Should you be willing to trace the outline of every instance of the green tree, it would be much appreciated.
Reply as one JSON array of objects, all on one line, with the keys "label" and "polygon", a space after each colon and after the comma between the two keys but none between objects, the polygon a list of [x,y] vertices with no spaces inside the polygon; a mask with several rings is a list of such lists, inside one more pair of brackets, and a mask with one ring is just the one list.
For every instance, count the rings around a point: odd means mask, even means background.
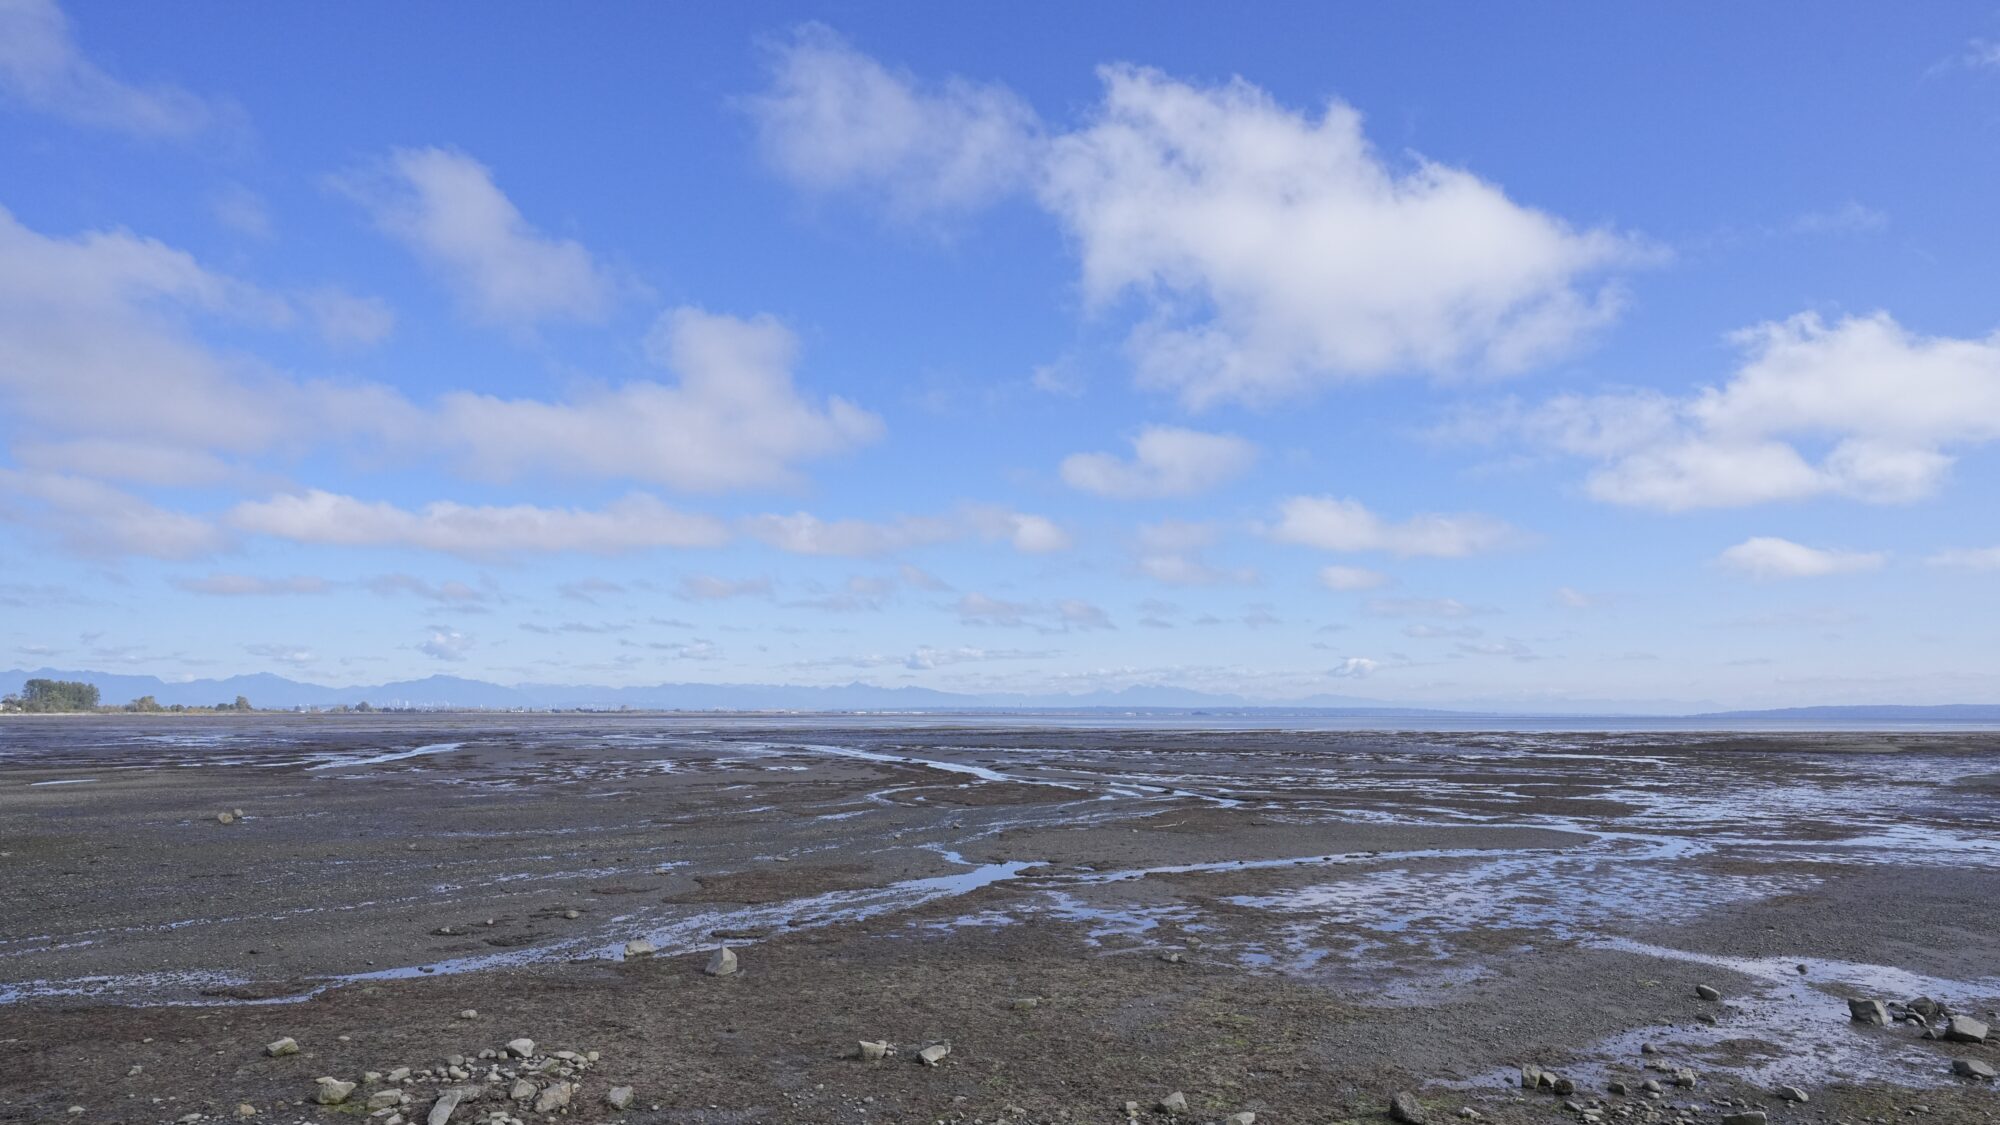
[{"label": "green tree", "polygon": [[85,682],[30,679],[23,684],[22,710],[33,712],[70,712],[95,710],[98,706],[100,695],[98,687]]},{"label": "green tree", "polygon": [[137,698],[127,705],[126,710],[136,712],[159,712],[164,710],[153,695],[146,695]]},{"label": "green tree", "polygon": [[238,695],[235,700],[233,707],[234,710],[243,712],[251,711],[253,709],[247,697],[242,695]]}]

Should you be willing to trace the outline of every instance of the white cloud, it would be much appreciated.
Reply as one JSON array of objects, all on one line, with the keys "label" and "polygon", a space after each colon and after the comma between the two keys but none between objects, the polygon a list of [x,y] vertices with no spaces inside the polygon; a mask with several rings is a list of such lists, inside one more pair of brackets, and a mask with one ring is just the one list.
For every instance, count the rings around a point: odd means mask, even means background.
[{"label": "white cloud", "polygon": [[67,475],[0,468],[0,519],[31,526],[55,537],[68,549],[86,555],[140,555],[166,559],[180,559],[208,555],[226,546],[224,536],[210,521],[197,516],[165,510],[148,501],[98,481]]},{"label": "white cloud", "polygon": [[960,510],[960,516],[977,536],[985,539],[1008,542],[1015,550],[1029,554],[1055,553],[1067,550],[1073,545],[1069,533],[1048,517],[1014,511],[993,505],[967,505]]},{"label": "white cloud", "polygon": [[267,577],[226,573],[215,573],[202,577],[185,577],[172,579],[172,584],[183,591],[213,596],[233,597],[322,594],[333,588],[333,584],[322,578],[314,576]]},{"label": "white cloud", "polygon": [[1109,453],[1077,453],[1065,458],[1059,470],[1064,481],[1079,490],[1117,499],[1147,499],[1191,496],[1214,489],[1245,473],[1257,458],[1257,446],[1235,435],[1209,433],[1169,426],[1149,426],[1132,440],[1134,455],[1128,460]]},{"label": "white cloud", "polygon": [[610,274],[577,241],[552,237],[537,230],[495,184],[489,169],[467,154],[433,147],[394,150],[375,169],[341,178],[339,186],[367,208],[380,229],[403,242],[453,287],[467,312],[481,321],[524,328],[544,320],[600,321],[609,312],[618,288]]},{"label": "white cloud", "polygon": [[613,553],[653,548],[717,547],[729,539],[727,527],[712,517],[677,511],[646,494],[633,494],[597,510],[539,507],[530,505],[474,506],[440,500],[415,511],[318,490],[237,504],[226,516],[228,524],[244,532],[318,545],[418,548],[474,557],[565,551]]},{"label": "white cloud", "polygon": [[1138,528],[1139,554],[1136,565],[1139,572],[1163,584],[1177,586],[1256,585],[1261,577],[1254,568],[1223,569],[1209,564],[1200,555],[1201,549],[1211,545],[1219,538],[1220,530],[1213,524],[1176,520],[1164,520]]},{"label": "white cloud", "polygon": [[1323,496],[1289,498],[1281,504],[1280,521],[1268,532],[1275,540],[1338,552],[1386,552],[1400,556],[1463,557],[1503,548],[1519,540],[1519,533],[1507,523],[1481,514],[1420,514],[1400,523],[1387,522],[1356,500]]},{"label": "white cloud", "polygon": [[363,348],[379,343],[393,332],[396,320],[393,309],[379,297],[353,295],[332,287],[324,287],[304,295],[300,301],[313,318],[323,339],[337,347]]},{"label": "white cloud", "polygon": [[1156,71],[1123,65],[1102,67],[1105,97],[1087,128],[1054,139],[1040,195],[1081,249],[1085,294],[1100,305],[1128,291],[1145,297],[1153,312],[1131,340],[1145,383],[1175,390],[1193,407],[1228,399],[1258,401],[1294,394],[1323,381],[1404,371],[1450,372],[1469,367],[1514,370],[1566,349],[1617,312],[1616,289],[1591,285],[1590,276],[1642,255],[1634,242],[1605,230],[1578,231],[1554,216],[1514,203],[1500,189],[1468,172],[1425,161],[1399,173],[1365,139],[1358,111],[1336,100],[1317,117],[1293,112],[1245,81],[1202,89]]},{"label": "white cloud", "polygon": [[738,522],[743,534],[789,553],[844,557],[873,557],[928,545],[972,538],[1005,542],[1023,553],[1045,553],[1068,548],[1068,535],[1047,518],[986,505],[965,505],[947,517],[903,517],[885,522],[854,519],[826,520],[807,512],[748,516]]},{"label": "white cloud", "polygon": [[1916,336],[1884,312],[1827,323],[1814,313],[1759,325],[1734,335],[1746,359],[1727,382],[1678,398],[1653,391],[1587,397],[1563,396],[1526,411],[1487,410],[1447,430],[1472,439],[1512,432],[1545,447],[1598,461],[1585,486],[1593,497],[1615,503],[1674,511],[1834,496],[1880,503],[1906,502],[1933,494],[1948,475],[1958,448],[2000,440],[2000,333],[1980,340]]},{"label": "white cloud", "polygon": [[310,649],[301,646],[271,643],[244,645],[245,651],[256,656],[295,667],[302,667],[315,663],[318,658]]},{"label": "white cloud", "polygon": [[1324,567],[1318,574],[1319,582],[1328,589],[1339,591],[1352,591],[1377,588],[1389,582],[1388,576],[1380,572],[1364,568],[1337,565]]},{"label": "white cloud", "polygon": [[1930,565],[1939,567],[1981,571],[2000,570],[2000,546],[1973,549],[1947,549],[1932,555],[1927,561]]},{"label": "white cloud", "polygon": [[1805,212],[1792,221],[1791,231],[1801,234],[1828,234],[1851,233],[1878,230],[1887,225],[1888,218],[1885,213],[1850,199],[1834,208]]},{"label": "white cloud", "polygon": [[696,492],[796,484],[795,463],[845,452],[878,439],[884,429],[879,418],[836,396],[820,407],[799,394],[791,376],[798,343],[790,331],[769,315],[743,319],[685,307],[663,313],[648,340],[648,355],[680,377],[675,386],[640,380],[564,403],[502,398],[465,392],[445,395],[433,422],[435,443],[477,477],[506,480],[531,472],[636,479]]},{"label": "white cloud", "polygon": [[204,129],[214,115],[203,99],[172,85],[136,86],[120,81],[85,58],[73,38],[68,19],[53,0],[0,0],[0,88],[22,103],[80,125],[113,129],[143,136],[186,138]]},{"label": "white cloud", "polygon": [[737,580],[702,574],[692,574],[681,577],[678,595],[687,600],[722,600],[740,597],[767,597],[774,591],[770,578],[760,577]]},{"label": "white cloud", "polygon": [[1333,676],[1344,678],[1364,678],[1370,675],[1380,667],[1379,662],[1371,658],[1361,657],[1348,657],[1328,673]]},{"label": "white cloud", "polygon": [[464,660],[473,643],[470,637],[456,630],[434,626],[429,633],[428,639],[416,646],[418,651],[442,661],[455,662]]},{"label": "white cloud", "polygon": [[1776,537],[1754,537],[1721,552],[1718,561],[1723,565],[1761,579],[1817,577],[1879,570],[1887,558],[1883,553],[1814,548]]},{"label": "white cloud", "polygon": [[1598,608],[1604,603],[1602,598],[1587,594],[1572,587],[1562,586],[1555,591],[1554,597],[1558,605],[1568,609],[1583,610]]},{"label": "white cloud", "polygon": [[1373,616],[1394,618],[1421,617],[1456,619],[1492,612],[1488,607],[1470,605],[1454,598],[1373,598],[1365,604],[1364,609]]},{"label": "white cloud", "polygon": [[370,591],[379,595],[409,594],[419,598],[447,605],[472,606],[487,600],[487,594],[462,582],[452,580],[436,583],[410,574],[392,573],[369,579],[364,584]]},{"label": "white cloud", "polygon": [[768,160],[792,182],[810,191],[867,193],[904,219],[917,218],[981,206],[1029,182],[1040,131],[1033,110],[1009,89],[954,78],[929,86],[882,66],[824,26],[809,23],[772,49],[771,87],[747,101]]},{"label": "white cloud", "polygon": [[1008,627],[1033,627],[1045,633],[1115,628],[1104,610],[1090,603],[1076,599],[1065,599],[1052,602],[1019,602],[996,598],[976,591],[961,597],[955,607],[962,624]]}]

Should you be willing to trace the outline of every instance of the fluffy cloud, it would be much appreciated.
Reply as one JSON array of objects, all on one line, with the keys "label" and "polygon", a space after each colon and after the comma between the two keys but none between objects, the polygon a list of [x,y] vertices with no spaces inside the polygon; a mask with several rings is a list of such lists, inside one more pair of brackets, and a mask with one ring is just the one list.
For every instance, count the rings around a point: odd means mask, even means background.
[{"label": "fluffy cloud", "polygon": [[212,110],[201,98],[171,85],[141,87],[121,82],[85,58],[73,38],[67,17],[52,0],[0,0],[0,88],[22,103],[80,125],[113,129],[143,136],[185,138],[200,131],[211,122]]},{"label": "fluffy cloud", "polygon": [[1282,503],[1279,523],[1268,531],[1275,540],[1338,552],[1385,552],[1401,556],[1462,557],[1502,548],[1519,540],[1519,533],[1503,521],[1477,514],[1444,515],[1423,513],[1401,523],[1387,522],[1356,500],[1322,496],[1290,498]]},{"label": "fluffy cloud", "polygon": [[821,407],[798,394],[791,375],[798,344],[792,332],[770,316],[738,318],[685,307],[663,313],[647,341],[648,356],[680,377],[674,386],[642,380],[559,403],[463,393],[445,395],[427,427],[435,444],[475,475],[495,480],[551,472],[581,476],[629,478],[697,491],[795,484],[794,463],[844,452],[877,439],[883,431],[879,418],[836,396]]},{"label": "fluffy cloud", "polygon": [[1322,381],[1403,371],[1449,372],[1465,367],[1515,370],[1564,349],[1617,312],[1615,289],[1590,285],[1591,276],[1639,254],[1631,241],[1604,230],[1580,231],[1550,215],[1521,205],[1470,172],[1425,161],[1399,173],[1368,144],[1357,110],[1335,101],[1316,117],[1291,111],[1245,81],[1203,89],[1136,66],[1102,67],[1105,97],[1088,127],[1054,140],[1040,195],[1080,247],[1085,292],[1099,304],[1130,291],[1150,300],[1154,314],[1131,339],[1144,382],[1176,390],[1193,407],[1221,400],[1270,400]]},{"label": "fluffy cloud", "polygon": [[0,520],[28,525],[53,536],[68,549],[86,555],[140,555],[166,559],[183,559],[211,554],[227,545],[224,535],[209,521],[197,516],[166,510],[144,499],[97,481],[74,476],[0,468]]},{"label": "fluffy cloud", "polygon": [[1721,552],[1718,560],[1721,564],[1759,579],[1803,578],[1863,572],[1880,569],[1887,559],[1882,553],[1814,548],[1776,537],[1754,537]]},{"label": "fluffy cloud", "polygon": [[1834,496],[1880,503],[1905,502],[1933,494],[1948,474],[1957,448],[2000,440],[2000,333],[1980,340],[1917,336],[1884,312],[1829,323],[1813,313],[1759,325],[1734,334],[1745,360],[1726,382],[1680,397],[1649,391],[1588,397],[1561,396],[1533,409],[1483,411],[1445,432],[1479,439],[1510,433],[1546,448],[1598,461],[1585,486],[1592,496],[1609,502],[1674,511]]},{"label": "fluffy cloud", "polygon": [[459,631],[441,627],[432,627],[426,640],[415,646],[418,651],[441,661],[456,662],[464,660],[473,643],[471,638]]},{"label": "fluffy cloud", "polygon": [[814,192],[866,192],[906,219],[980,206],[1028,182],[1037,148],[1038,123],[1031,108],[1010,90],[953,78],[929,88],[908,75],[892,72],[823,26],[811,23],[773,47],[770,88],[746,101],[769,161],[795,184]]},{"label": "fluffy cloud", "polygon": [[1974,549],[1947,549],[1932,555],[1927,561],[1930,565],[1947,568],[1983,571],[2000,570],[2000,546]]},{"label": "fluffy cloud", "polygon": [[1318,579],[1322,585],[1329,589],[1339,591],[1352,591],[1376,588],[1386,584],[1389,580],[1387,575],[1377,571],[1352,566],[1329,566],[1319,570]]},{"label": "fluffy cloud", "polygon": [[729,539],[727,528],[716,518],[673,510],[653,497],[636,493],[597,510],[527,506],[471,506],[441,500],[416,511],[317,490],[238,504],[226,516],[228,524],[242,531],[302,543],[325,545],[414,548],[474,557],[562,551],[613,553],[651,548],[717,547]]},{"label": "fluffy cloud", "polygon": [[1331,676],[1345,678],[1364,678],[1370,675],[1380,667],[1379,661],[1364,657],[1348,657],[1328,672]]},{"label": "fluffy cloud", "polygon": [[369,210],[379,229],[403,242],[453,287],[467,312],[481,321],[524,328],[545,320],[599,321],[608,313],[618,289],[613,278],[578,241],[548,237],[533,227],[494,182],[490,170],[469,155],[440,148],[396,149],[376,168],[341,178],[339,185]]},{"label": "fluffy cloud", "polygon": [[1133,439],[1133,456],[1128,460],[1109,453],[1078,453],[1065,458],[1059,470],[1064,481],[1077,490],[1118,499],[1144,499],[1191,496],[1211,490],[1245,473],[1257,457],[1256,445],[1239,437],[1165,426],[1150,426]]}]

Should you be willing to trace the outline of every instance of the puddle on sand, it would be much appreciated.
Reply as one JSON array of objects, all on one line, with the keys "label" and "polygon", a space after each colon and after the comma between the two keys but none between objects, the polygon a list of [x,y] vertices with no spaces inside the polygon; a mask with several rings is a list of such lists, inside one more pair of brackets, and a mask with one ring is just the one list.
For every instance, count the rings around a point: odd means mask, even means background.
[{"label": "puddle on sand", "polygon": [[358,756],[350,754],[320,755],[321,760],[316,764],[307,767],[308,771],[340,769],[380,764],[422,756],[455,751],[465,746],[464,742],[442,742],[394,751],[384,751]]}]

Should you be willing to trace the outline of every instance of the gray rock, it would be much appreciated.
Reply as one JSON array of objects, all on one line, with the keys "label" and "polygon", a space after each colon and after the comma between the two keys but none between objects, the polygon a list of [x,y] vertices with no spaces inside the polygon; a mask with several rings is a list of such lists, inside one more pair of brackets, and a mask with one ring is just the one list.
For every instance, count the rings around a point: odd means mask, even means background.
[{"label": "gray rock", "polygon": [[1809,1096],[1805,1090],[1795,1086],[1780,1086],[1774,1093],[1783,1100],[1802,1104],[1810,1101]]},{"label": "gray rock", "polygon": [[1426,1125],[1429,1119],[1421,1104],[1409,1092],[1398,1092],[1392,1098],[1389,1104],[1389,1114],[1392,1119],[1405,1125]]},{"label": "gray rock", "polygon": [[1625,1095],[1629,1093],[1629,1086],[1624,1080],[1612,1080],[1607,1085],[1607,1092],[1616,1095]]},{"label": "gray rock", "polygon": [[1722,998],[1719,990],[1707,984],[1698,984],[1695,990],[1698,997],[1706,1001],[1718,1001]]},{"label": "gray rock", "polygon": [[1760,1110],[1752,1110],[1733,1113],[1722,1118],[1722,1125],[1767,1125],[1768,1119],[1767,1114]]},{"label": "gray rock", "polygon": [[736,953],[725,945],[718,948],[709,960],[703,971],[709,976],[725,976],[733,974],[738,971],[738,961]]},{"label": "gray rock", "polygon": [[643,958],[652,956],[657,950],[653,944],[644,940],[634,940],[626,943],[623,952],[624,958],[628,960]]},{"label": "gray rock", "polygon": [[370,1094],[366,1104],[368,1109],[373,1110],[401,1106],[407,1095],[399,1089],[385,1089],[376,1091]]},{"label": "gray rock", "polygon": [[1684,1088],[1692,1088],[1697,1085],[1698,1079],[1696,1072],[1689,1068],[1681,1068],[1674,1072],[1673,1081],[1676,1086]]},{"label": "gray rock", "polygon": [[1981,1080],[1990,1081],[1996,1078],[1996,1067],[1981,1060],[1960,1058],[1952,1061],[1952,1073],[1957,1076]]},{"label": "gray rock", "polygon": [[236,823],[238,819],[237,814],[226,811],[215,814],[215,818],[216,822],[223,825],[230,825]]},{"label": "gray rock", "polygon": [[405,1066],[391,1069],[386,1076],[387,1081],[393,1083],[401,1083],[408,1080],[411,1074],[411,1069]]},{"label": "gray rock", "polygon": [[1175,1091],[1160,1100],[1157,1104],[1158,1111],[1169,1114],[1182,1114],[1188,1111],[1188,1102],[1184,1093]]},{"label": "gray rock", "polygon": [[447,1089],[433,1104],[426,1119],[428,1125],[446,1125],[454,1111],[465,1097],[465,1092],[457,1088]]},{"label": "gray rock", "polygon": [[532,1100],[537,1092],[537,1087],[533,1081],[523,1078],[513,1081],[508,1093],[509,1100],[516,1102],[526,1102]]},{"label": "gray rock", "polygon": [[1860,1023],[1886,1026],[1889,1021],[1887,1009],[1881,1001],[1872,999],[1864,1000],[1849,999],[1848,1003],[1851,1021]]},{"label": "gray rock", "polygon": [[883,1059],[894,1052],[893,1046],[887,1041],[865,1041],[859,1041],[857,1052],[858,1057],[866,1061],[878,1061]]},{"label": "gray rock", "polygon": [[299,1050],[299,1046],[295,1040],[289,1037],[283,1037],[266,1045],[265,1052],[269,1057],[281,1057],[296,1054]]},{"label": "gray rock", "polygon": [[605,1102],[613,1108],[621,1111],[626,1109],[633,1103],[635,1096],[634,1089],[629,1086],[616,1086],[607,1091],[604,1097]]},{"label": "gray rock", "polygon": [[926,1046],[917,1053],[917,1060],[926,1066],[937,1067],[950,1053],[951,1049],[949,1044],[940,1043]]},{"label": "gray rock", "polygon": [[1555,1093],[1560,1096],[1567,1096],[1573,1094],[1576,1089],[1574,1081],[1565,1077],[1559,1077],[1554,1080],[1553,1088]]},{"label": "gray rock", "polygon": [[573,1082],[558,1081],[543,1089],[533,1104],[535,1112],[545,1114],[553,1112],[569,1105],[577,1087]]},{"label": "gray rock", "polygon": [[1158,956],[1159,960],[1169,963],[1179,963],[1183,960],[1181,952],[1176,951],[1163,951]]},{"label": "gray rock", "polygon": [[1539,1067],[1529,1064],[1524,1064],[1520,1069],[1520,1086],[1524,1089],[1533,1089],[1539,1086],[1542,1073]]},{"label": "gray rock", "polygon": [[1978,1043],[1985,1042],[1990,1033],[1989,1025],[1971,1017],[1959,1015],[1950,1017],[1945,1030],[1945,1038],[1951,1041]]},{"label": "gray rock", "polygon": [[508,1042],[505,1046],[509,1054],[517,1058],[528,1058],[534,1054],[536,1043],[531,1039],[523,1037]]},{"label": "gray rock", "polygon": [[320,1105],[339,1105],[345,1102],[357,1087],[355,1083],[331,1077],[321,1077],[316,1080],[314,1099]]},{"label": "gray rock", "polygon": [[1255,1125],[1256,1113],[1246,1111],[1230,1115],[1224,1120],[1224,1125]]},{"label": "gray rock", "polygon": [[1030,997],[1014,999],[1011,1003],[1011,1008],[1016,1011],[1028,1011],[1036,1009],[1039,1004],[1038,998]]},{"label": "gray rock", "polygon": [[478,1013],[476,1009],[467,1008],[458,1013],[460,1019],[469,1020],[474,1020],[478,1018]]}]

